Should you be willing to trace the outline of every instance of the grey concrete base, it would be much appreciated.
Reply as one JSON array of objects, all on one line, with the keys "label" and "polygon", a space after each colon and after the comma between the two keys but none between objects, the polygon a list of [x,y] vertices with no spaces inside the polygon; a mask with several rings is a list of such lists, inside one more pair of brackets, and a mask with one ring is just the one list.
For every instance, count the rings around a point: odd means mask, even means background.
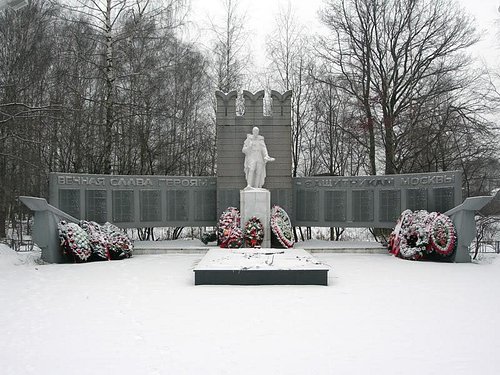
[{"label": "grey concrete base", "polygon": [[224,249],[214,248],[208,252],[194,269],[195,279],[195,285],[324,285],[328,285],[328,272],[330,267],[317,259],[303,249]]}]

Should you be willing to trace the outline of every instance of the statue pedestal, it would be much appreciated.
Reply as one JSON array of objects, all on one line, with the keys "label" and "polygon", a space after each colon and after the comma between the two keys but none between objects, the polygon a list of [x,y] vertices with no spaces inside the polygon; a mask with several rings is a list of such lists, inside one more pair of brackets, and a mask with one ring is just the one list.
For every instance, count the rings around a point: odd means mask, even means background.
[{"label": "statue pedestal", "polygon": [[255,216],[261,220],[264,228],[264,239],[262,245],[263,248],[271,248],[270,214],[271,208],[270,209],[271,199],[270,191],[263,189],[249,189],[247,190],[240,190],[240,201],[241,223],[242,230],[244,230],[245,223],[252,217]]}]

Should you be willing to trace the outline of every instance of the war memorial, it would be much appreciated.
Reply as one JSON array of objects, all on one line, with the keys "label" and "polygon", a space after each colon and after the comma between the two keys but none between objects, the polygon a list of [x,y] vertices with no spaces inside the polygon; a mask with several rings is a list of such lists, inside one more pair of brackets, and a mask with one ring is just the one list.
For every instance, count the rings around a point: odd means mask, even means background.
[{"label": "war memorial", "polygon": [[[241,212],[241,226],[255,216],[263,225],[263,242],[258,244],[257,254],[272,255],[273,262],[278,263],[281,255],[287,272],[269,272],[265,278],[248,273],[246,279],[241,279],[246,266],[237,261],[235,266],[225,266],[215,271],[206,265],[214,262],[227,249],[213,249],[195,270],[196,284],[209,283],[289,283],[309,283],[326,285],[327,268],[314,262],[307,253],[299,249],[293,250],[304,253],[290,257],[303,260],[314,267],[305,268],[300,262],[294,269],[284,251],[271,249],[269,224],[272,207],[279,206],[287,213],[294,227],[350,227],[393,228],[401,213],[407,210],[423,210],[450,214],[457,229],[457,250],[453,261],[469,262],[468,247],[475,231],[474,213],[492,198],[480,197],[462,202],[460,171],[379,176],[324,176],[291,178],[291,92],[282,93],[271,91],[272,107],[270,115],[264,114],[264,90],[254,93],[243,91],[245,113],[238,115],[236,109],[237,92],[228,93],[216,92],[217,106],[216,117],[217,173],[216,177],[196,176],[136,176],[51,173],[49,205],[31,197],[20,197],[35,213],[35,235],[39,237],[45,260],[52,262],[61,261],[57,254],[57,219],[86,220],[99,223],[108,222],[122,228],[181,226],[186,227],[213,227],[222,213],[230,206]],[[248,252],[241,250],[235,252],[240,257],[248,257]],[[277,270],[271,267],[263,267],[270,271]]]}]

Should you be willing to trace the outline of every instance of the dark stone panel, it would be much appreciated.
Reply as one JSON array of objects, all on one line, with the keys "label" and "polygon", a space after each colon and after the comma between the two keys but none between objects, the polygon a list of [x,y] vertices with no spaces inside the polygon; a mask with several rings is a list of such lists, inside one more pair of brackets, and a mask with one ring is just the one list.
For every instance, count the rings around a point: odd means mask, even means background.
[{"label": "dark stone panel", "polygon": [[421,188],[419,189],[407,189],[406,194],[406,208],[411,210],[415,210],[422,209],[429,210],[428,197],[428,189]]},{"label": "dark stone panel", "polygon": [[112,190],[112,219],[114,223],[130,222],[134,222],[134,190]]},{"label": "dark stone panel", "polygon": [[295,216],[297,221],[316,222],[319,220],[319,192],[313,190],[309,191],[305,190],[299,190],[296,192],[295,207]]},{"label": "dark stone panel", "polygon": [[162,202],[161,197],[161,190],[140,190],[140,218],[141,222],[157,222],[162,220],[161,213]]},{"label": "dark stone panel", "polygon": [[85,218],[90,221],[94,221],[101,224],[105,223],[107,220],[107,194],[106,190],[89,190],[91,189],[85,191],[86,209],[86,213]]},{"label": "dark stone panel", "polygon": [[401,213],[401,190],[379,190],[379,221],[395,223]]},{"label": "dark stone panel", "polygon": [[203,191],[198,191],[194,193],[195,203],[194,209],[195,221],[212,221],[215,223],[217,220],[216,209],[216,205],[217,195],[215,190],[207,190]]},{"label": "dark stone panel", "polygon": [[342,190],[338,190],[334,191],[325,191],[325,200],[324,213],[325,221],[338,222],[342,222],[347,220],[347,192]]},{"label": "dark stone panel", "polygon": [[178,222],[183,222],[188,221],[189,217],[189,209],[188,190],[168,190],[166,194],[167,212],[166,210],[167,217],[167,221]]},{"label": "dark stone panel", "polygon": [[58,208],[70,215],[76,218],[80,218],[81,216],[80,193],[80,189],[60,189],[58,197],[58,204],[59,204]]},{"label": "dark stone panel", "polygon": [[455,201],[454,192],[454,187],[444,187],[442,188],[436,188],[432,189],[432,193],[434,197],[433,202],[434,200],[434,211],[443,213],[449,210],[454,207],[454,199]]},{"label": "dark stone panel", "polygon": [[369,222],[374,220],[374,190],[354,190],[352,193],[352,207],[353,215],[352,220],[355,222]]}]

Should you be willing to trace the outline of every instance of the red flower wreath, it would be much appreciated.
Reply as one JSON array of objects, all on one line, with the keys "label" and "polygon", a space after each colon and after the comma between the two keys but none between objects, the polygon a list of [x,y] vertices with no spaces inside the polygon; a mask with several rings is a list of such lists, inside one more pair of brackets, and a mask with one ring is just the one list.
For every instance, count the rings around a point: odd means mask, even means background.
[{"label": "red flower wreath", "polygon": [[439,254],[445,256],[449,255],[455,250],[456,238],[456,234],[454,226],[450,218],[443,214],[438,214],[434,219],[431,226],[430,235],[430,243],[434,251]]},{"label": "red flower wreath", "polygon": [[244,231],[244,235],[245,245],[248,247],[256,247],[261,245],[263,241],[264,237],[264,228],[262,223],[260,219],[254,216],[248,220],[245,225]]}]

